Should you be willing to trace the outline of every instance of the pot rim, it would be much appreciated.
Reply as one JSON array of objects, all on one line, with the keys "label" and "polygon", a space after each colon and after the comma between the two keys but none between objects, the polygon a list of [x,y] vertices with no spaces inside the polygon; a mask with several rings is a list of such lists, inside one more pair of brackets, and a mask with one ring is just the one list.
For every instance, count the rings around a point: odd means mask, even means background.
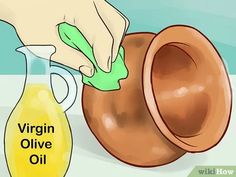
[{"label": "pot rim", "polygon": [[[200,31],[190,26],[184,25],[174,25],[166,28],[159,32],[153,39],[150,44],[145,56],[145,59],[142,72],[143,78],[143,90],[145,97],[145,101],[147,105],[149,111],[157,127],[162,133],[166,138],[179,147],[186,151],[191,152],[202,152],[207,150],[217,145],[223,137],[228,127],[230,119],[232,107],[232,91],[229,78],[224,64],[218,52],[214,46],[207,37],[203,35]],[[171,43],[175,43],[186,44],[184,43],[192,44],[196,43],[196,39],[200,39],[208,42],[211,48],[211,50],[205,52],[214,52],[215,56],[218,56],[214,59],[219,62],[222,67],[220,71],[223,76],[225,81],[226,93],[227,101],[229,109],[228,117],[223,119],[227,119],[225,125],[222,129],[218,136],[219,137],[213,137],[216,139],[215,143],[209,144],[206,140],[204,143],[194,144],[190,144],[186,142],[173,132],[164,121],[163,117],[162,117],[156,100],[154,95],[154,91],[152,85],[152,70],[154,58],[155,55],[160,48]],[[178,35],[180,34],[189,36],[189,38],[182,40]],[[205,49],[204,46],[200,46],[199,49]],[[200,136],[202,134],[193,136]],[[171,38],[168,36],[172,36]]]}]

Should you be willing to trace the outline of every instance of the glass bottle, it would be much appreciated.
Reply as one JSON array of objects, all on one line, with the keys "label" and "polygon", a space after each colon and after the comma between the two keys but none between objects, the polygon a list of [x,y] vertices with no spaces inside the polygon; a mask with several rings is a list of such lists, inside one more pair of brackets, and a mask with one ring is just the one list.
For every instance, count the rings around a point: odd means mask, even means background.
[{"label": "glass bottle", "polygon": [[[27,74],[25,82],[24,91],[20,99],[11,114],[7,122],[5,130],[5,154],[9,171],[12,177],[64,177],[67,171],[70,163],[72,149],[72,136],[70,126],[66,116],[65,111],[69,109],[75,101],[77,93],[77,86],[74,77],[66,70],[60,67],[51,65],[50,62],[51,55],[55,52],[55,46],[25,46],[17,49],[17,50],[25,55],[27,66]],[[66,98],[60,103],[58,103],[54,96],[52,88],[51,75],[56,74],[62,77],[66,81],[68,88],[68,92]]]}]

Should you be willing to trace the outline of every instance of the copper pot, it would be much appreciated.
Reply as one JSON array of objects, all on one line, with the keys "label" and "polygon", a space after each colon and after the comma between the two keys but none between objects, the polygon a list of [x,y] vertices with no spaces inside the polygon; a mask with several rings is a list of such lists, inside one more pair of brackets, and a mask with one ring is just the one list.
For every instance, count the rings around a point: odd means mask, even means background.
[{"label": "copper pot", "polygon": [[158,34],[148,33],[136,33],[127,35],[123,41],[123,45],[125,49],[125,63],[129,71],[129,75],[127,79],[121,81],[121,89],[116,91],[111,91],[105,92],[86,85],[83,88],[83,97],[82,101],[84,114],[88,125],[92,132],[100,143],[107,151],[120,160],[126,163],[137,166],[146,167],[157,166],[169,163],[177,159],[187,152],[200,152],[208,150],[217,144],[223,136],[227,128],[229,121],[231,109],[231,90],[228,76],[223,63],[217,51],[208,39],[202,34],[194,28],[186,26],[172,26],[165,29]]}]

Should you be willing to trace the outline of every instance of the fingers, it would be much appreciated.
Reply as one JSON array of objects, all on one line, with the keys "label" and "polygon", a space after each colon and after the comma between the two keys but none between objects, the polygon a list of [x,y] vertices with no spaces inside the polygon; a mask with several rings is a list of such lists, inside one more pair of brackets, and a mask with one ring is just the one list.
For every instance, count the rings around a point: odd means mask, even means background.
[{"label": "fingers", "polygon": [[[100,68],[104,71],[106,72],[110,72],[111,68],[112,51],[113,47],[113,42],[114,40],[111,34],[107,28],[105,24],[99,16],[97,12],[94,4],[92,2],[91,6],[86,7],[88,8],[77,12],[76,17],[74,20],[68,20],[66,19],[67,22],[73,22],[74,24],[82,33],[93,48],[93,52],[97,63]],[[88,14],[89,11],[89,16]]]},{"label": "fingers", "polygon": [[[96,1],[89,1],[84,8],[75,11],[75,9],[67,13],[71,15],[65,16],[65,21],[71,24],[76,26],[82,33],[93,48],[93,52],[98,65],[102,70],[106,72],[110,72],[112,64],[111,63],[115,60],[122,40],[127,30],[129,23],[127,19],[117,10],[105,1],[101,0]],[[77,14],[73,14],[74,10]]]},{"label": "fingers", "polygon": [[94,70],[93,66],[86,56],[82,53],[64,44],[60,41],[61,42],[56,42],[52,43],[56,46],[56,53],[52,56],[52,60],[61,63],[74,69],[78,70],[84,74],[85,75],[89,77],[93,76],[94,72]]},{"label": "fingers", "polygon": [[96,8],[98,13],[102,19],[112,36],[114,41],[113,43],[112,54],[112,61],[115,61],[118,51],[125,34],[128,28],[129,24],[129,22],[127,18],[111,5],[108,2],[104,1],[96,1]]},{"label": "fingers", "polygon": [[98,66],[104,70],[106,72],[110,72],[111,70],[112,57],[111,59],[112,53],[113,39],[109,32],[107,31],[104,33],[103,31],[100,36],[99,34],[96,38],[93,45],[93,52],[97,62]]}]

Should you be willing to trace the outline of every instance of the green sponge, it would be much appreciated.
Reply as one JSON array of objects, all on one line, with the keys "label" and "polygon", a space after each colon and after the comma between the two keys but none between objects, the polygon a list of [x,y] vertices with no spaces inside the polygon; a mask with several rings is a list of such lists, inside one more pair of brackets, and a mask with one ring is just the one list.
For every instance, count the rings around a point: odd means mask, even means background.
[{"label": "green sponge", "polygon": [[80,51],[91,61],[94,66],[95,70],[94,74],[92,77],[88,77],[84,75],[82,75],[82,79],[83,83],[94,87],[100,90],[105,91],[116,90],[120,89],[120,87],[119,80],[127,78],[128,74],[128,71],[125,65],[124,60],[124,48],[121,46],[115,62],[112,63],[112,67],[111,72],[107,73],[100,69],[95,60],[95,58],[93,54],[93,50],[91,46],[86,39],[78,29],[74,26],[70,25],[67,23],[61,23],[58,27],[59,34],[62,41],[66,44],[75,49]]}]

